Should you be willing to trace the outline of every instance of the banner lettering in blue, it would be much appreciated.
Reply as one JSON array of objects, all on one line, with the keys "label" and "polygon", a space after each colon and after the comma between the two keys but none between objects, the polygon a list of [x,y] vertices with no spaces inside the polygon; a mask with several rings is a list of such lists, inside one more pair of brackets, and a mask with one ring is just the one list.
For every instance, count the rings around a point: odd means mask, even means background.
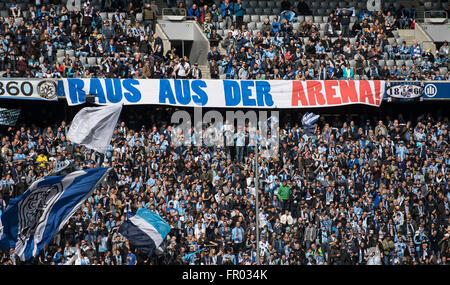
[{"label": "banner lettering in blue", "polygon": [[[100,104],[111,103],[120,103],[124,97],[129,103],[135,103],[139,102],[142,96],[137,86],[139,86],[139,80],[133,79],[98,79],[94,78],[89,80],[89,94],[94,96],[98,99],[95,101]],[[72,79],[68,81],[69,95],[70,100],[75,104],[80,103],[84,103],[86,99],[86,92],[82,89],[85,87],[83,79]],[[101,84],[101,80],[105,82],[105,87]]]},{"label": "banner lettering in blue", "polygon": [[202,80],[173,80],[174,84],[174,91],[170,83],[172,81],[167,79],[161,79],[160,82],[159,99],[159,103],[164,104],[173,104],[188,105],[191,101],[200,106],[204,106],[208,101],[208,94],[201,88],[206,88],[207,84]]},{"label": "banner lettering in blue", "polygon": [[223,80],[225,99],[226,106],[235,106],[239,105],[242,100],[242,105],[247,107],[258,106],[273,106],[274,102],[271,94],[270,93],[271,87],[269,82],[263,81],[249,81],[241,80],[243,81]]}]

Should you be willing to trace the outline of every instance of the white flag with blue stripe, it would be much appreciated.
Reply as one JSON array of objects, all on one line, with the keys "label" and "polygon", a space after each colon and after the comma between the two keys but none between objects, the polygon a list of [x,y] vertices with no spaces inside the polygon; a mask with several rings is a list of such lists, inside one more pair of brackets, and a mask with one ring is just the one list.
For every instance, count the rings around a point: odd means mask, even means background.
[{"label": "white flag with blue stripe", "polygon": [[136,215],[131,217],[128,221],[126,221],[120,226],[119,231],[124,236],[143,253],[151,256],[155,250],[159,247],[169,232],[171,228],[169,224],[156,213],[144,208],[139,208],[136,213]]},{"label": "white flag with blue stripe", "polygon": [[97,184],[103,180],[109,171],[109,168],[95,168],[92,169],[76,171],[66,175],[54,176],[48,176],[33,183],[25,193],[16,199],[11,199],[9,206],[0,218],[0,223],[3,227],[0,239],[0,249],[6,249],[15,248],[15,253],[19,256],[21,260],[27,260],[38,255],[44,244],[48,244],[56,233],[62,229],[66,223],[82,204],[93,192]]}]

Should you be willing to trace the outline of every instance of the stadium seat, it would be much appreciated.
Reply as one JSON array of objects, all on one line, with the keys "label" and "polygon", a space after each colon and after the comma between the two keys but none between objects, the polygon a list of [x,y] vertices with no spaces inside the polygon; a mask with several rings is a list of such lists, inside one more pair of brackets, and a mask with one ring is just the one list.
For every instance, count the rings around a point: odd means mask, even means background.
[{"label": "stadium seat", "polygon": [[248,7],[254,8],[259,7],[258,1],[248,1]]},{"label": "stadium seat", "polygon": [[320,4],[319,8],[320,7],[325,9],[330,7],[329,4],[330,3],[326,1],[323,1],[319,2]]},{"label": "stadium seat", "polygon": [[57,57],[64,57],[65,53],[65,50],[63,49],[57,49],[56,56]]},{"label": "stadium seat", "polygon": [[[334,8],[337,4],[338,6],[338,2],[334,1],[330,1],[328,4],[328,6]],[[343,6],[339,5],[341,6],[339,7],[345,7]]]},{"label": "stadium seat", "polygon": [[255,14],[262,15],[264,14],[263,8],[258,8],[260,7],[254,9],[255,13]]},{"label": "stadium seat", "polygon": [[393,67],[395,64],[394,60],[390,59],[386,61],[386,65],[389,67]]},{"label": "stadium seat", "polygon": [[263,14],[268,14],[272,13],[273,9],[274,8],[263,8]]},{"label": "stadium seat", "polygon": [[258,15],[251,15],[250,18],[251,16],[251,21],[254,22],[259,22],[260,20],[260,16]]},{"label": "stadium seat", "polygon": [[279,18],[278,17],[277,15],[269,15],[269,22],[273,22],[275,18]]},{"label": "stadium seat", "polygon": [[136,21],[141,22],[143,22],[143,13],[137,13],[136,16]]},{"label": "stadium seat", "polygon": [[314,16],[313,18],[313,22],[316,23],[322,23],[322,16]]},{"label": "stadium seat", "polygon": [[320,16],[325,16],[326,14],[326,10],[321,8],[319,8],[318,10],[317,8],[317,13],[316,14]]},{"label": "stadium seat", "polygon": [[398,59],[400,60],[396,60],[395,63],[399,68],[404,64],[405,64],[405,60],[404,60]]},{"label": "stadium seat", "polygon": [[87,59],[87,63],[89,66],[93,66],[97,64],[97,60],[96,57],[88,57]]},{"label": "stadium seat", "polygon": [[72,58],[73,56],[74,58],[74,50],[72,49],[70,50],[66,50],[65,53],[66,54],[70,55],[68,56]]}]

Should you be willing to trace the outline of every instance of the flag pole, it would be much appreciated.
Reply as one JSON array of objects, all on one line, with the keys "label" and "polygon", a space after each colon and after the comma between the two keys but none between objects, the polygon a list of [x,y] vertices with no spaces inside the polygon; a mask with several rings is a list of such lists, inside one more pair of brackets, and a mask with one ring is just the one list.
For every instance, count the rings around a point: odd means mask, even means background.
[{"label": "flag pole", "polygon": [[260,241],[259,224],[259,176],[258,155],[259,157],[258,148],[258,144],[256,140],[255,145],[255,192],[255,197],[256,217],[256,251],[257,265],[260,265],[260,244],[259,239]]}]

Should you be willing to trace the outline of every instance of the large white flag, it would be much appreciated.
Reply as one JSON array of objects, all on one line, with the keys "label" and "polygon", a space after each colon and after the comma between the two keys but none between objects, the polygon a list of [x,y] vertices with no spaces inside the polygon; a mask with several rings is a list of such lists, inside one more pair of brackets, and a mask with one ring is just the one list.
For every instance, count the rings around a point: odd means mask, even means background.
[{"label": "large white flag", "polygon": [[98,107],[85,107],[76,114],[72,121],[71,126],[67,135],[68,139],[75,143],[84,145],[88,148],[95,150],[101,153],[106,153],[108,146],[110,142],[122,108],[121,104],[113,105]]}]

